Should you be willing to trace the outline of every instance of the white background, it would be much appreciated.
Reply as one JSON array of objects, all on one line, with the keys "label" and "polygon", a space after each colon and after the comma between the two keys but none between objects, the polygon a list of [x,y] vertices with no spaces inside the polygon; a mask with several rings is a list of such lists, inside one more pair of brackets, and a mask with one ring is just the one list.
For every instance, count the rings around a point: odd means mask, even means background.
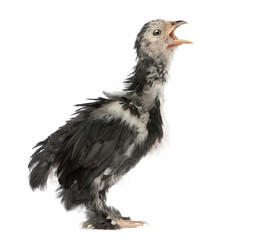
[{"label": "white background", "polygon": [[[253,62],[254,48],[253,19],[253,7],[250,0],[234,1],[169,0],[139,1],[57,1],[53,0],[35,1],[4,1],[0,2],[0,62],[1,158],[0,171],[1,195],[0,199],[1,239],[144,239],[151,238],[176,240],[181,239],[254,239],[254,85]],[[124,215],[131,216],[133,220],[144,220],[150,224],[144,228],[115,231],[83,230],[80,227],[80,223],[85,220],[82,210],[70,212],[66,212],[54,192],[56,185],[50,183],[47,192],[34,191],[29,190],[27,165],[34,145],[45,138],[65,122],[75,110],[74,104],[85,102],[87,98],[102,96],[102,90],[113,91],[122,89],[122,82],[132,70],[135,63],[135,54],[133,47],[136,34],[145,22],[159,18],[174,20],[186,20],[189,24],[183,26],[176,31],[176,35],[181,38],[192,40],[194,44],[179,47],[173,62],[166,94],[165,112],[168,123],[168,142],[162,150],[147,157],[116,186],[109,191],[108,202],[121,210]]]}]

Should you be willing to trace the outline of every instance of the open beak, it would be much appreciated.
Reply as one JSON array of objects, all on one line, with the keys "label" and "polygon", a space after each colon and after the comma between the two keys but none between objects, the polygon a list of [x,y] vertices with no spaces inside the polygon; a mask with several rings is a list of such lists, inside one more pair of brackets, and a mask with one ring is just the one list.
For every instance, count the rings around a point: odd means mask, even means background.
[{"label": "open beak", "polygon": [[184,24],[187,24],[187,22],[181,20],[179,21],[169,21],[169,22],[171,26],[169,32],[169,37],[173,40],[173,44],[171,44],[167,47],[171,47],[180,45],[184,43],[187,44],[192,44],[193,42],[187,40],[179,39],[174,35],[174,31],[180,26]]}]

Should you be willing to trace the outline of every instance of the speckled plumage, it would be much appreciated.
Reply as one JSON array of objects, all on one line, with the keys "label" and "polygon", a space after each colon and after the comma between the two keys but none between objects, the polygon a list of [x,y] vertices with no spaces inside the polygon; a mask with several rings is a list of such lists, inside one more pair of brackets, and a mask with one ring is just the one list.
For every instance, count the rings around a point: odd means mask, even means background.
[{"label": "speckled plumage", "polygon": [[[168,69],[171,62],[175,47],[166,48],[172,41],[165,29],[169,29],[168,24],[175,23],[162,20],[155,20],[145,24],[138,35],[135,44],[135,48],[137,52],[137,64],[132,74],[125,82],[125,88],[121,94],[104,93],[106,97],[95,99],[88,103],[77,105],[79,107],[74,117],[45,140],[36,145],[37,149],[32,156],[29,164],[30,172],[30,185],[32,189],[38,188],[43,189],[46,185],[50,169],[55,169],[59,184],[58,194],[67,210],[73,209],[81,204],[87,208],[87,221],[84,225],[102,229],[117,229],[121,227],[116,219],[128,219],[121,216],[120,212],[114,208],[106,206],[106,194],[109,188],[113,185],[132,168],[151,150],[153,146],[159,143],[163,136],[163,121],[161,113],[161,105],[163,101],[163,89],[166,82]],[[156,38],[150,34],[158,28],[167,33],[160,38]]]}]

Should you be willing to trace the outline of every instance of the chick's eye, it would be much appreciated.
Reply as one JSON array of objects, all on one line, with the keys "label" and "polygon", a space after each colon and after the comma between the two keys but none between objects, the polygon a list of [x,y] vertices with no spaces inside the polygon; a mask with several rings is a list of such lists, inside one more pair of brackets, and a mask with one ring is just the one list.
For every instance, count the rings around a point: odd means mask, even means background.
[{"label": "chick's eye", "polygon": [[160,29],[156,29],[155,31],[154,29],[153,35],[155,36],[159,36],[161,34],[161,30]]}]

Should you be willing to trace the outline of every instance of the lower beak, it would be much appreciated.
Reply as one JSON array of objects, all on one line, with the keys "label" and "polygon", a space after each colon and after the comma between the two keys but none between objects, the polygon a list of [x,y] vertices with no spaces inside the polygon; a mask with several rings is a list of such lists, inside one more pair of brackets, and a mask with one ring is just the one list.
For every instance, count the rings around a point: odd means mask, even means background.
[{"label": "lower beak", "polygon": [[178,39],[173,41],[175,42],[173,43],[181,44],[185,43],[186,44],[192,44],[194,43],[188,40]]},{"label": "lower beak", "polygon": [[190,44],[194,43],[188,40],[179,39],[174,35],[174,31],[180,26],[184,24],[187,24],[187,22],[180,20],[181,21],[176,21],[172,22],[172,21],[169,22],[171,26],[170,30],[169,35],[173,40],[175,45],[180,45],[184,43],[186,44]]}]

